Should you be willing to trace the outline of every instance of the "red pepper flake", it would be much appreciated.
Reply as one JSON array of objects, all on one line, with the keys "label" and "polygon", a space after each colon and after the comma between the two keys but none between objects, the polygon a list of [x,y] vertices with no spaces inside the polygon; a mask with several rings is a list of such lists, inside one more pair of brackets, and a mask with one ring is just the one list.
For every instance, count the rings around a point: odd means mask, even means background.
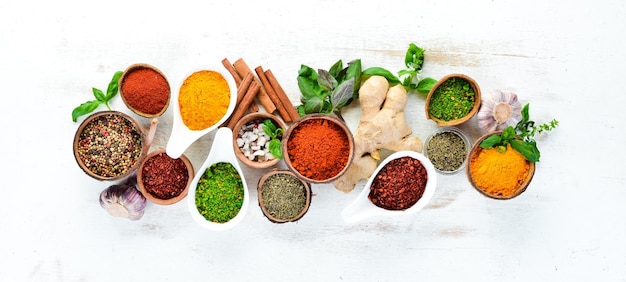
[{"label": "red pepper flake", "polygon": [[375,205],[388,210],[404,210],[410,208],[423,196],[428,178],[426,170],[422,163],[418,160],[409,156],[405,156],[391,161],[384,166],[375,177],[370,188],[369,198]]},{"label": "red pepper flake", "polygon": [[160,153],[155,155],[146,161],[142,169],[142,178],[141,180],[146,191],[156,198],[165,200],[173,198],[181,194],[184,190],[186,188],[189,177],[187,168],[183,160],[179,158],[175,159],[171,158],[165,153]]}]

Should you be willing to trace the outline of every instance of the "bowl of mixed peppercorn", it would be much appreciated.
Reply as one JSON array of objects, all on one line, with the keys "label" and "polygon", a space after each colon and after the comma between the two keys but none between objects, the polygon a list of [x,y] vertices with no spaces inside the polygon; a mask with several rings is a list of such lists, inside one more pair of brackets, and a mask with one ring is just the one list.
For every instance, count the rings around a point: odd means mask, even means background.
[{"label": "bowl of mixed peppercorn", "polygon": [[426,118],[435,121],[438,126],[453,126],[461,124],[471,119],[479,111],[481,100],[481,92],[479,87],[475,80],[468,76],[463,74],[448,74],[441,79],[431,88],[425,102]]}]

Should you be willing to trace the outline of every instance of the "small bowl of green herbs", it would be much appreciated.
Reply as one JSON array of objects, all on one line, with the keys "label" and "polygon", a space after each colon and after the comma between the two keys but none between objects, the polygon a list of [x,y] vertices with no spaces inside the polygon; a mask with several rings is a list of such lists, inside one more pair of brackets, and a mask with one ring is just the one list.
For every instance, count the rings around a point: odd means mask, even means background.
[{"label": "small bowl of green herbs", "polygon": [[449,74],[438,81],[431,89],[426,99],[425,109],[427,118],[435,121],[438,126],[453,126],[461,124],[471,119],[479,111],[481,100],[481,92],[479,87],[475,80],[463,74]]},{"label": "small bowl of green herbs", "polygon": [[424,154],[433,164],[437,172],[444,174],[450,174],[455,173],[464,168],[467,162],[467,158],[472,145],[469,136],[459,128],[451,126],[453,127],[442,127],[435,130],[426,140],[424,144]]}]

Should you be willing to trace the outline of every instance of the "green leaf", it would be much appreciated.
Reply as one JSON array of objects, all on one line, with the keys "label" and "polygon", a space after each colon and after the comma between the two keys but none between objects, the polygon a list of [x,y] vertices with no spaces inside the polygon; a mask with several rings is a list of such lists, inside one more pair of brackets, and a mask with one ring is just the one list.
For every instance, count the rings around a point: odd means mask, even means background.
[{"label": "green leaf", "polygon": [[502,140],[505,142],[509,142],[512,140],[516,138],[516,134],[515,130],[512,126],[508,126],[502,133]]},{"label": "green leaf", "polygon": [[498,134],[494,134],[484,139],[479,145],[480,147],[484,149],[488,149],[495,146],[500,144],[502,140],[501,136]]},{"label": "green leaf", "polygon": [[424,60],[424,54],[425,50],[419,47],[413,43],[410,43],[409,47],[407,50],[405,57],[405,66],[410,69],[418,71],[422,69],[422,67]]},{"label": "green leaf", "polygon": [[334,78],[338,78],[340,73],[343,69],[343,64],[342,60],[338,60],[337,62],[330,67],[328,73],[329,71],[330,75],[334,77]]},{"label": "green leaf", "polygon": [[297,79],[298,86],[302,95],[303,102],[304,104],[306,100],[313,98],[311,97],[318,97],[322,94],[322,90],[317,83],[317,81],[313,81],[308,77],[302,76],[298,76]]},{"label": "green leaf", "polygon": [[332,91],[336,87],[338,83],[336,79],[327,71],[319,68],[318,73],[318,83],[321,88],[325,90]]},{"label": "green leaf", "polygon": [[313,96],[306,100],[305,104],[304,105],[304,109],[306,114],[317,113],[321,113],[324,107],[324,100],[319,97],[315,96]]},{"label": "green leaf", "polygon": [[102,104],[102,102],[97,100],[92,100],[94,101],[90,101],[83,103],[77,107],[72,111],[72,119],[75,123],[77,121],[78,117],[88,114],[95,110],[98,106]]},{"label": "green leaf", "polygon": [[304,116],[305,114],[306,116],[306,113],[304,105],[298,105],[296,108],[297,111],[300,117]]},{"label": "green leaf", "polygon": [[432,78],[428,77],[423,79],[418,83],[416,90],[421,93],[429,93],[432,88],[437,82],[438,81]]},{"label": "green leaf", "polygon": [[93,94],[96,99],[97,100],[101,102],[106,102],[106,98],[104,92],[96,88],[92,88],[92,90]]},{"label": "green leaf", "polygon": [[375,76],[373,75],[381,76],[385,77],[388,81],[390,83],[401,83],[401,82],[398,77],[397,77],[392,73],[386,69],[385,69],[381,67],[370,67],[370,68],[363,70],[362,75],[365,76]]},{"label": "green leaf", "polygon": [[277,139],[274,139],[270,140],[268,147],[271,154],[275,157],[279,159],[282,159],[283,155],[282,154],[282,148],[281,141]]},{"label": "green leaf", "polygon": [[121,77],[123,73],[122,71],[117,71],[113,76],[108,86],[106,95],[104,103],[105,102],[106,103],[116,96],[118,92],[120,76]]},{"label": "green leaf", "polygon": [[333,92],[331,96],[331,103],[333,106],[333,112],[337,111],[347,105],[352,101],[354,85],[355,78],[353,77],[340,84]]},{"label": "green leaf", "polygon": [[360,87],[362,72],[362,66],[361,61],[360,59],[356,59],[350,62],[349,62],[348,66],[346,69],[346,75],[344,79],[343,80],[345,81],[351,79],[349,78],[354,78],[354,82],[353,85],[354,85],[352,94],[354,95],[354,99],[358,97],[358,88]]},{"label": "green leaf", "polygon": [[540,157],[540,153],[536,146],[536,142],[533,141],[529,142],[525,142],[521,140],[517,139],[515,139],[510,142],[512,148],[520,153],[524,158],[533,163],[538,162]]},{"label": "green leaf", "polygon": [[276,138],[276,131],[277,127],[276,126],[272,121],[271,119],[265,119],[263,122],[263,129],[266,134],[272,138]]}]

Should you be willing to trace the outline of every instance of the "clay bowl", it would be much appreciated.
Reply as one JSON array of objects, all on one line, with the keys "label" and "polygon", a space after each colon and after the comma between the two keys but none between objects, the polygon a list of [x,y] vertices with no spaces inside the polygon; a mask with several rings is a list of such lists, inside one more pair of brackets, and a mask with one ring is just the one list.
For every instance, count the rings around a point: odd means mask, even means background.
[{"label": "clay bowl", "polygon": [[[445,76],[436,83],[430,90],[426,99],[425,109],[426,113],[426,118],[435,121],[438,126],[453,126],[461,124],[471,119],[478,111],[480,107],[481,103],[481,92],[479,87],[475,80],[463,74],[450,74]],[[431,115],[429,110],[432,97],[437,88],[439,88],[442,84],[451,79],[462,79],[468,82],[470,86],[474,92],[475,99],[474,104],[472,108],[468,114],[463,117],[456,119],[447,121],[442,119],[437,118]]]},{"label": "clay bowl", "polygon": [[[488,137],[494,134],[499,134],[503,131],[496,131],[485,134],[475,141],[470,152],[468,156],[468,163],[466,166],[466,174],[472,187],[474,188],[483,195],[489,198],[501,200],[505,200],[512,199],[518,196],[524,192],[527,188],[531,181],[534,175],[535,171],[535,163],[525,160],[529,165],[529,170],[527,176],[518,186],[519,186],[516,191],[510,195],[497,195],[488,193],[479,187],[474,180],[472,176],[471,169],[474,156],[483,150],[480,146],[481,142]],[[507,150],[513,150],[511,147]]]},{"label": "clay bowl", "polygon": [[[184,164],[186,168],[186,173],[187,180],[186,184],[184,188],[179,194],[172,197],[159,197],[149,192],[144,181],[144,168],[148,161],[157,156],[171,159],[166,153],[166,149],[162,148],[153,151],[148,154],[141,163],[138,170],[137,175],[137,184],[141,193],[149,200],[155,203],[162,205],[170,205],[178,202],[187,196],[191,182],[195,176],[195,172],[193,166],[188,158],[183,154],[179,158]],[[164,173],[173,173],[171,170]]]},{"label": "clay bowl", "polygon": [[[139,63],[131,65],[124,71],[119,81],[119,87],[120,95],[125,105],[134,113],[143,117],[150,118],[161,116],[167,109],[169,105],[171,93],[171,89],[168,81],[165,75],[158,69],[152,65]],[[167,95],[166,100],[152,101],[152,102],[164,104],[160,111],[149,113],[144,112],[138,109],[127,99],[129,94],[123,85],[133,79],[138,79],[133,75],[133,72],[144,69],[147,69],[153,72],[155,76],[150,81],[154,83],[158,83],[164,80],[167,85]],[[141,95],[148,95],[151,90],[147,83],[143,80],[143,86],[139,90]],[[133,93],[136,95],[139,93]]]},{"label": "clay bowl", "polygon": [[[344,122],[331,115],[325,114],[309,114],[298,119],[288,128],[283,138],[282,144],[283,158],[288,169],[294,173],[297,176],[307,182],[314,183],[328,183],[333,181],[345,173],[352,162],[354,155],[355,148],[353,136],[349,129]],[[336,175],[326,178],[314,178],[305,176],[302,172],[295,168],[293,164],[293,156],[289,154],[289,150],[290,140],[295,133],[298,132],[300,126],[317,121],[325,121],[331,123],[339,128],[346,138],[348,143],[347,161],[341,170]],[[328,149],[314,148],[307,152],[312,155],[323,156]],[[312,136],[309,138],[316,138],[322,140],[329,137],[320,135],[318,136]],[[322,157],[321,158],[326,159],[326,157]]]},{"label": "clay bowl", "polygon": [[[263,213],[271,222],[276,223],[280,223],[293,222],[298,220],[302,218],[307,212],[310,206],[312,194],[310,184],[297,177],[293,172],[286,170],[274,170],[265,174],[260,178],[257,186],[258,198],[258,202],[261,209]],[[267,210],[266,205],[264,201],[262,196],[264,183],[270,177],[277,174],[281,174],[288,175],[292,176],[296,178],[303,184],[306,201],[304,206],[300,213],[292,218],[278,218],[274,216]]]},{"label": "clay bowl", "polygon": [[[126,114],[116,111],[100,111],[89,116],[81,123],[76,132],[73,143],[73,151],[75,159],[80,168],[88,175],[93,178],[103,181],[111,181],[121,179],[136,171],[148,151],[147,138],[141,125],[135,120]],[[87,131],[92,132],[97,131],[89,129],[100,121],[113,119],[120,122],[118,124],[126,124],[130,129],[131,135],[128,135],[126,130],[121,130],[114,132],[107,132],[105,133],[113,139],[115,135],[119,133],[119,136],[126,136],[134,142],[139,142],[141,148],[137,148],[124,154],[122,155],[130,161],[124,166],[118,169],[114,169],[109,165],[92,160],[100,154],[85,151],[84,148],[90,139],[84,138],[83,133],[87,134]],[[110,143],[114,144],[118,142],[120,138],[116,138]],[[117,161],[115,165],[120,165]]]},{"label": "clay bowl", "polygon": [[271,167],[277,164],[281,160],[277,158],[269,160],[263,160],[249,159],[238,145],[237,141],[240,132],[243,127],[249,124],[254,123],[263,123],[263,121],[267,119],[271,119],[275,125],[283,129],[283,134],[286,130],[286,125],[278,118],[274,115],[270,114],[266,112],[254,112],[246,115],[236,123],[233,129],[233,147],[236,155],[239,160],[246,165],[253,168],[266,168]]}]

